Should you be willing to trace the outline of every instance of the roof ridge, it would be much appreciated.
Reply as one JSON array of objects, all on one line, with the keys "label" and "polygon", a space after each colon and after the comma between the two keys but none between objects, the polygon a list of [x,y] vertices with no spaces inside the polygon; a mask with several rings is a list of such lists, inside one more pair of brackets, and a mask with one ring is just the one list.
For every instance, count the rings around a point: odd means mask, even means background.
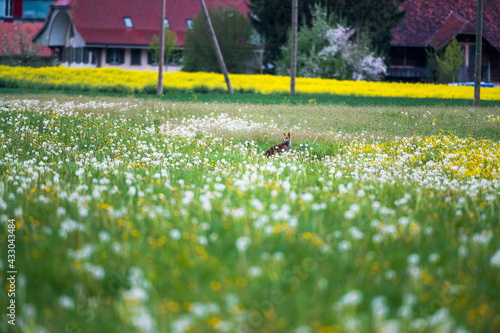
[{"label": "roof ridge", "polygon": [[[450,16],[453,15],[457,17],[457,19],[458,19],[464,23],[465,24],[472,24],[472,22],[471,22],[459,14],[454,12],[455,11],[451,10],[450,15]],[[447,20],[449,18],[448,16]],[[445,21],[446,23],[446,20]]]},{"label": "roof ridge", "polygon": [[450,10],[450,11],[448,15],[444,21],[443,19],[441,26],[437,29],[436,29],[434,33],[426,42],[426,44],[431,46],[433,47],[435,47],[431,45],[431,43],[435,38],[435,37],[439,32],[441,29],[449,19],[452,15],[453,14],[453,10]]},{"label": "roof ridge", "polygon": [[443,20],[441,25],[437,28],[432,36],[428,39],[427,44],[431,46],[432,46],[431,43],[436,40],[435,39],[436,37],[446,25],[452,17],[458,20],[462,24],[458,32],[462,32],[467,25],[470,25],[474,29],[474,25],[468,20],[453,10],[450,10],[450,11],[447,17]]}]

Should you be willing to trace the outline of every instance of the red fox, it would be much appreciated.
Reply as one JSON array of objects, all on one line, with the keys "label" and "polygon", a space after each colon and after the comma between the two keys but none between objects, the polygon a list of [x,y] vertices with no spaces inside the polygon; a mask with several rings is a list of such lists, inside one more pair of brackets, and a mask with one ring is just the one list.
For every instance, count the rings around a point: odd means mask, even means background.
[{"label": "red fox", "polygon": [[284,142],[277,145],[271,147],[266,151],[265,156],[268,157],[276,154],[277,153],[284,151],[289,151],[289,150],[291,146],[291,138],[290,133],[287,134],[283,133],[284,137]]}]

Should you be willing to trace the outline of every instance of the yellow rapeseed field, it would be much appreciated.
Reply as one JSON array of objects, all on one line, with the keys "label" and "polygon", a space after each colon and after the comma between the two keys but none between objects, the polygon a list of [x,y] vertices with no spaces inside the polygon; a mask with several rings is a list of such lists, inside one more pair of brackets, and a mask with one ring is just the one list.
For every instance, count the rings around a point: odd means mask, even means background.
[{"label": "yellow rapeseed field", "polygon": [[[151,92],[155,90],[157,76],[157,72],[147,71],[124,70],[113,68],[76,68],[54,67],[37,68],[0,66],[0,80],[6,86],[39,87],[61,89],[103,90],[134,93]],[[342,81],[330,79],[308,78],[297,78],[296,91],[300,93],[321,93],[343,95],[391,97],[430,98],[457,99],[473,99],[473,87],[459,86],[450,86],[442,84],[421,84],[355,81]],[[187,91],[203,87],[209,90],[220,89],[226,89],[223,75],[214,73],[201,73],[171,72],[164,75],[164,89],[175,89]],[[231,84],[235,90],[252,91],[265,94],[289,92],[290,78],[283,76],[230,74]],[[480,97],[485,100],[500,100],[500,88],[482,88]]]}]

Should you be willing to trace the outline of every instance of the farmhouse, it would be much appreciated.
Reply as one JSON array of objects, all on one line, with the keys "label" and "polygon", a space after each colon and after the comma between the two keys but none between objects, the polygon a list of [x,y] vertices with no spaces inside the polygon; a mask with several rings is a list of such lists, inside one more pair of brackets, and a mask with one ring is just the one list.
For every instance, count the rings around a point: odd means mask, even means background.
[{"label": "farmhouse", "polygon": [[[123,1],[119,0],[55,0],[51,7],[45,24],[34,38],[34,42],[50,47],[63,66],[80,67],[116,67],[141,70],[154,70],[157,65],[147,49],[155,34],[159,35],[161,24],[161,2],[146,0]],[[174,31],[177,36],[177,46],[182,48],[187,30],[192,28],[192,21],[198,14],[201,9],[200,0],[166,0],[166,12],[163,24],[165,28]],[[219,5],[224,6],[232,6],[244,13],[248,11],[245,2],[240,0],[206,0],[207,6],[213,8]],[[180,69],[175,62],[169,69],[174,70]]]},{"label": "farmhouse", "polygon": [[[390,58],[391,65],[389,69],[387,78],[391,80],[414,81],[430,81],[429,60],[425,49],[439,49],[447,45],[455,35],[465,54],[465,61],[460,70],[458,78],[461,82],[474,80],[475,62],[475,46],[477,1],[465,0],[409,0],[400,5],[406,12],[405,17],[393,31],[393,39],[391,43]],[[500,0],[488,0],[484,2],[483,27],[483,44],[481,77],[484,82],[500,82]]]}]

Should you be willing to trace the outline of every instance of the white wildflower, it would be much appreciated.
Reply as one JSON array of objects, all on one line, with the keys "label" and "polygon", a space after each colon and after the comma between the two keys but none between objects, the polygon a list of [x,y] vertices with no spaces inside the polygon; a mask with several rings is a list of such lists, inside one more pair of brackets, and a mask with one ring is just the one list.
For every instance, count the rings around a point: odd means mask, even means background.
[{"label": "white wildflower", "polygon": [[500,250],[497,250],[493,256],[491,257],[490,261],[490,265],[494,267],[500,267]]},{"label": "white wildflower", "polygon": [[256,266],[250,266],[248,270],[248,274],[252,277],[258,277],[262,275],[262,269],[260,267]]},{"label": "white wildflower", "polygon": [[345,307],[350,306],[354,307],[358,305],[362,302],[363,296],[360,290],[352,290],[347,293],[341,297],[337,304],[341,305],[341,307]]},{"label": "white wildflower", "polygon": [[66,295],[61,295],[58,300],[59,305],[63,308],[66,309],[74,309],[75,305],[74,300],[70,297]]},{"label": "white wildflower", "polygon": [[301,198],[303,201],[308,202],[312,201],[314,198],[312,194],[310,193],[306,193],[302,195]]},{"label": "white wildflower", "polygon": [[174,229],[170,230],[170,237],[175,240],[177,240],[181,238],[181,232],[177,229]]},{"label": "white wildflower", "polygon": [[111,237],[109,233],[106,231],[100,231],[99,234],[99,238],[102,242],[106,243],[110,241]]},{"label": "white wildflower", "polygon": [[235,245],[236,243],[236,248],[241,252],[246,252],[251,243],[251,239],[248,237],[244,236],[237,238]]},{"label": "white wildflower", "polygon": [[192,191],[186,191],[182,200],[182,204],[185,205],[189,205],[190,203],[193,199],[195,195]]}]

